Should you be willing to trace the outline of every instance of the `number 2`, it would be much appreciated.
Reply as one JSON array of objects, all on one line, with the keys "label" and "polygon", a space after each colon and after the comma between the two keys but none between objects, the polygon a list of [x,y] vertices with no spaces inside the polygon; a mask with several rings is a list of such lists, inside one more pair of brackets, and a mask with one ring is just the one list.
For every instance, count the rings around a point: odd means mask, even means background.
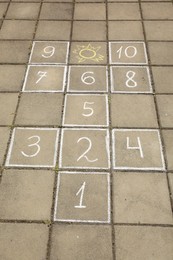
[{"label": "number 2", "polygon": [[77,161],[82,160],[80,159],[85,158],[87,161],[92,163],[98,161],[98,158],[91,160],[88,158],[86,154],[90,151],[92,147],[92,143],[90,139],[87,137],[82,137],[78,139],[77,143],[78,143],[83,140],[86,140],[88,143],[88,147],[84,153],[80,156],[78,157]]}]

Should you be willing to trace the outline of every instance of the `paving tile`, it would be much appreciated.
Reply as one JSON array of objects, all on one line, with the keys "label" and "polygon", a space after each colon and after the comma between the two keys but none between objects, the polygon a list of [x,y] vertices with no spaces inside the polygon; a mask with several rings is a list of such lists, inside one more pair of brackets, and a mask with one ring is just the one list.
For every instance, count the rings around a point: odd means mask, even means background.
[{"label": "paving tile", "polygon": [[29,167],[54,167],[56,163],[57,149],[59,134],[59,130],[56,128],[15,128],[13,131],[12,137],[6,161],[6,166]]},{"label": "paving tile", "polygon": [[45,225],[41,224],[9,223],[1,223],[0,226],[1,241],[0,246],[0,254],[2,259],[6,259],[31,260],[36,259],[40,260],[46,258],[46,253],[48,237],[48,227]]},{"label": "paving tile", "polygon": [[166,175],[162,173],[137,173],[123,172],[119,173],[115,172],[113,176],[114,176],[114,190],[113,194],[114,216],[114,223],[126,223],[165,224],[173,224],[172,214],[170,201]]},{"label": "paving tile", "polygon": [[[111,97],[111,112],[112,126],[115,127],[147,127],[149,128],[154,127],[158,127],[157,119],[156,114],[154,100],[152,96],[142,95],[133,95],[127,94],[123,95],[119,94],[112,94]],[[147,106],[147,111],[146,109]]]},{"label": "paving tile", "polygon": [[164,144],[166,155],[167,162],[168,166],[168,170],[173,170],[173,163],[172,159],[173,147],[173,130],[162,130],[163,136]]},{"label": "paving tile", "polygon": [[109,153],[108,149],[109,139],[108,131],[101,129],[75,129],[64,129],[62,130],[60,158],[59,163],[60,168],[80,168],[93,169],[105,169],[109,168]]},{"label": "paving tile", "polygon": [[0,59],[0,63],[26,63],[28,60],[28,56],[31,42],[27,41],[21,41],[23,42],[17,41],[0,41],[0,54],[1,52]]},{"label": "paving tile", "polygon": [[63,95],[62,94],[52,93],[24,93],[21,98],[17,115],[15,123],[21,125],[60,125],[61,123],[61,111],[62,107]]},{"label": "paving tile", "polygon": [[[43,0],[43,2],[63,2],[62,1],[62,0],[44,0]],[[66,2],[64,3],[68,2],[70,3],[74,1],[72,0],[63,0],[63,1],[64,2]],[[16,1],[17,1],[18,0],[16,0]]]},{"label": "paving tile", "polygon": [[161,125],[161,127],[173,127],[173,95],[157,95],[157,98],[156,96],[158,107],[159,113]]},{"label": "paving tile", "polygon": [[173,7],[172,3],[142,3],[142,10],[144,19],[155,19],[159,20],[164,19],[173,19]]},{"label": "paving tile", "polygon": [[139,5],[136,3],[108,3],[108,19],[111,20],[139,20],[141,19],[140,14]]},{"label": "paving tile", "polygon": [[8,141],[10,133],[10,128],[2,127],[0,127],[0,165],[2,165],[4,158],[5,153],[6,151]]},{"label": "paving tile", "polygon": [[36,21],[28,21],[16,20],[18,21],[5,20],[1,29],[0,34],[0,39],[30,39],[32,40],[34,34],[35,26]]},{"label": "paving tile", "polygon": [[3,91],[20,91],[20,90],[22,86],[24,76],[25,72],[25,66],[23,65],[0,65],[0,92]]},{"label": "paving tile", "polygon": [[103,66],[70,66],[69,69],[68,83],[67,90],[69,92],[87,92],[91,93],[102,92],[107,92],[108,90],[107,71],[107,67]]},{"label": "paving tile", "polygon": [[[80,4],[80,3],[75,5],[74,16],[74,20],[106,20],[106,6],[105,4],[95,3],[84,3]],[[96,10],[99,10],[99,12],[96,12]]]},{"label": "paving tile", "polygon": [[30,60],[29,62],[32,64],[66,64],[67,62],[68,52],[69,46],[68,42],[46,41],[35,41],[33,44],[31,53]]},{"label": "paving tile", "polygon": [[60,20],[71,20],[72,18],[73,5],[70,3],[64,3],[66,4],[60,3],[43,3],[43,5],[41,11],[40,19]]},{"label": "paving tile", "polygon": [[108,24],[108,26],[109,40],[143,40],[144,38],[143,34],[142,25],[140,21],[109,21]]},{"label": "paving tile", "polygon": [[146,34],[147,40],[158,40],[162,41],[167,40],[173,40],[173,22],[171,21],[146,21],[144,22]]},{"label": "paving tile", "polygon": [[73,94],[75,95],[66,95],[65,103],[64,107],[63,124],[65,126],[99,126],[103,127],[104,126],[108,126],[109,122],[108,103],[108,97],[105,95],[77,95]]},{"label": "paving tile", "polygon": [[173,174],[172,173],[168,173],[170,174],[167,176],[169,176],[169,180],[171,192],[171,198],[173,203]]},{"label": "paving tile", "polygon": [[150,42],[148,43],[150,56],[151,60],[151,63],[157,65],[173,65],[173,42]]},{"label": "paving tile", "polygon": [[26,73],[25,80],[23,88],[23,91],[30,92],[62,92],[64,91],[66,76],[66,68],[65,66],[53,65],[29,65]]},{"label": "paving tile", "polygon": [[53,190],[54,176],[53,172],[40,170],[35,171],[33,170],[5,170],[2,177],[0,193],[0,208],[1,206],[0,217],[1,219],[24,220],[46,220],[50,219],[52,202]]},{"label": "paving tile", "polygon": [[8,3],[0,3],[0,19],[3,18],[4,15],[7,9],[7,7]]},{"label": "paving tile", "polygon": [[147,64],[147,57],[146,50],[144,42],[126,42],[116,41],[114,42],[109,42],[109,49],[110,55],[109,60],[111,64],[135,64],[133,65]]},{"label": "paving tile", "polygon": [[14,93],[0,93],[0,112],[1,110],[0,117],[0,125],[10,125],[12,124],[18,100],[18,94]]},{"label": "paving tile", "polygon": [[134,129],[114,129],[112,133],[113,143],[113,155],[112,153],[113,167],[115,169],[130,169],[151,170],[164,170],[165,168],[160,136],[158,130]]},{"label": "paving tile", "polygon": [[[109,175],[106,173],[78,173],[67,172],[65,173],[59,173],[58,178],[56,199],[54,219],[55,221],[86,222],[106,223],[110,222],[110,195],[109,186],[110,184],[109,179]],[[64,202],[64,197],[66,198]]]},{"label": "paving tile", "polygon": [[113,259],[112,253],[111,234],[111,230],[109,226],[83,225],[54,225],[53,227],[51,255],[50,259],[53,260],[57,259],[62,260],[66,259],[67,260],[78,260],[82,259],[86,260],[93,259],[105,260],[105,259],[109,260]]},{"label": "paving tile", "polygon": [[70,59],[70,64],[98,64],[96,65],[103,64],[107,64],[107,49],[106,51],[107,46],[106,43],[102,42],[89,42],[91,43],[83,42],[72,42],[71,46]]},{"label": "paving tile", "polygon": [[104,21],[74,21],[73,26],[72,40],[78,40],[83,41],[88,40],[92,41],[95,40],[100,41],[106,41],[106,22]]},{"label": "paving tile", "polygon": [[11,19],[34,19],[36,20],[38,16],[40,5],[39,3],[11,3],[7,13],[6,18]]},{"label": "paving tile", "polygon": [[71,23],[68,21],[39,21],[38,25],[35,39],[38,40],[69,40],[70,38],[71,27]]},{"label": "paving tile", "polygon": [[116,248],[116,259],[121,260],[137,259],[144,260],[149,259],[156,260],[154,259],[161,260],[165,259],[167,260],[171,260],[173,255],[173,249],[172,245],[173,241],[173,229],[168,227],[164,227],[136,226],[115,226]]},{"label": "paving tile", "polygon": [[[74,0],[77,2],[105,2],[105,0]],[[60,1],[61,0],[59,0],[59,1]]]},{"label": "paving tile", "polygon": [[152,67],[153,76],[154,80],[155,89],[156,93],[169,93],[173,94],[172,82],[173,68],[173,67]]},{"label": "paving tile", "polygon": [[122,66],[112,66],[111,69],[111,89],[112,93],[152,93],[152,89],[150,75],[148,67]]}]

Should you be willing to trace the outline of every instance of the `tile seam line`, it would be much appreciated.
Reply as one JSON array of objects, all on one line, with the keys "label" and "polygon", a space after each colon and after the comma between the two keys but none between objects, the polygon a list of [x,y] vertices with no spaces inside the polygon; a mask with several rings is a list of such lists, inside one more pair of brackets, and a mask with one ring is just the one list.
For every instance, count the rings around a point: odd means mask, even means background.
[{"label": "tile seam line", "polygon": [[173,202],[171,196],[171,188],[168,173],[168,165],[167,160],[165,147],[164,142],[163,134],[161,130],[162,128],[160,118],[157,101],[156,98],[155,90],[155,86],[154,79],[152,71],[152,66],[151,61],[149,48],[146,34],[144,21],[143,16],[143,12],[142,7],[141,0],[138,0],[140,12],[141,18],[142,27],[143,31],[144,39],[145,42],[148,59],[148,64],[150,72],[151,79],[153,90],[153,95],[155,106],[156,113],[158,125],[159,127],[160,136],[161,140],[162,148],[164,158],[165,168],[167,182],[167,186],[169,195],[170,206],[172,211],[172,218],[173,216]]},{"label": "tile seam line", "polygon": [[[68,20],[71,23],[70,36],[68,41],[65,41],[69,43],[68,48],[68,55],[67,60],[65,65],[67,69],[66,70],[66,76],[65,85],[63,93],[63,97],[61,113],[61,126],[59,134],[58,146],[56,160],[56,166],[59,162],[60,150],[60,145],[62,134],[62,127],[64,110],[65,98],[67,91],[68,75],[69,71],[70,55],[72,39],[73,29],[74,16],[75,6],[75,0],[74,0],[71,2],[72,12],[72,19]],[[51,210],[51,214],[50,218],[51,220],[51,224],[49,228],[48,243],[47,242],[46,256],[46,260],[49,260],[51,257],[52,240],[53,226],[55,224],[54,217],[55,206],[57,189],[57,184],[59,173],[58,175],[59,169],[60,168],[56,169],[55,167],[54,171],[55,177],[54,176],[53,192]],[[43,1],[45,0],[41,0]]]},{"label": "tile seam line", "polygon": [[110,184],[109,182],[110,188],[110,214],[111,220],[110,218],[111,230],[112,248],[112,256],[114,260],[116,260],[116,242],[114,224],[114,219],[113,200],[113,172],[112,153],[112,130],[111,111],[111,105],[110,101],[111,97],[111,86],[110,73],[109,54],[109,31],[108,8],[108,0],[105,0],[106,22],[106,35],[107,53],[107,66],[108,70],[107,74],[108,78],[108,92],[107,97],[108,95],[108,103],[109,121],[109,147],[110,165]]},{"label": "tile seam line", "polygon": [[[2,22],[0,26],[0,32],[1,30],[1,29],[6,18],[7,13],[9,8],[12,1],[12,0],[9,1],[5,3],[8,3],[7,6],[6,10],[3,15],[3,18],[1,20]],[[1,3],[1,2],[0,1],[0,3]]]}]

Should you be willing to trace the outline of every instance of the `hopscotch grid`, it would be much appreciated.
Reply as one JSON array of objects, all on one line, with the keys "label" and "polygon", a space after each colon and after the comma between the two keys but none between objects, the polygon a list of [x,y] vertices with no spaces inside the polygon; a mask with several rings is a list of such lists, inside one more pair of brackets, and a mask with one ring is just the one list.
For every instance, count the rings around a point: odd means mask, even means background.
[{"label": "hopscotch grid", "polygon": [[[111,82],[111,93],[115,93],[130,94],[144,94],[146,93],[153,94],[153,90],[151,82],[151,79],[148,66],[134,66],[136,65],[130,66],[129,65],[125,66],[112,65],[110,66]],[[147,73],[147,77],[149,85],[149,90],[145,91],[121,91],[115,90],[116,85],[114,81],[113,72],[113,68],[142,68],[146,69]]]},{"label": "hopscotch grid", "polygon": [[[13,130],[10,145],[7,154],[7,158],[5,164],[5,166],[10,167],[23,167],[30,168],[28,167],[35,168],[51,168],[55,166],[56,162],[56,154],[58,147],[59,132],[60,132],[59,128],[43,128],[25,127],[15,127]],[[14,140],[16,132],[17,129],[22,130],[31,130],[48,131],[56,131],[57,133],[55,142],[55,146],[56,148],[54,154],[53,165],[43,165],[21,164],[10,164],[10,161],[13,147],[14,143]]]},{"label": "hopscotch grid", "polygon": [[[32,65],[42,65],[40,64],[47,65],[66,65],[68,61],[69,49],[69,41],[48,41],[42,40],[44,41],[34,41],[33,44],[31,51],[30,57],[29,60],[29,64]],[[66,51],[66,55],[65,62],[60,62],[62,63],[58,62],[32,62],[32,58],[34,50],[36,43],[44,43],[44,42],[49,44],[49,43],[53,42],[54,43],[61,43],[59,44],[63,43],[67,44]]]},{"label": "hopscotch grid", "polygon": [[[77,127],[75,126],[80,127],[78,126],[83,127],[102,127],[107,128],[109,125],[109,121],[108,104],[108,96],[105,94],[94,94],[88,95],[90,94],[84,94],[81,93],[77,94],[66,94],[65,98],[63,114],[62,126],[67,127]],[[95,125],[89,124],[84,125],[76,124],[66,124],[65,121],[66,112],[67,102],[67,97],[70,96],[94,96],[92,97],[97,96],[103,96],[105,97],[106,105],[106,124],[98,125],[100,124]]]},{"label": "hopscotch grid", "polygon": [[[70,168],[79,169],[101,169],[105,170],[110,169],[110,156],[109,141],[110,137],[109,135],[109,131],[105,129],[91,128],[63,128],[61,134],[60,146],[59,161],[59,166],[62,170],[62,168],[67,169],[72,169]],[[106,133],[105,139],[107,156],[108,161],[108,165],[107,167],[91,166],[93,167],[86,166],[88,167],[78,166],[63,166],[62,163],[62,153],[64,137],[64,132],[69,130],[72,131],[90,131],[105,131]]]},{"label": "hopscotch grid", "polygon": [[101,68],[105,68],[106,69],[105,73],[106,71],[106,90],[71,90],[70,87],[70,82],[71,72],[71,68],[91,68],[92,70],[92,66],[94,68],[100,68],[100,66],[96,65],[86,65],[88,66],[82,65],[70,65],[69,68],[68,75],[67,90],[68,93],[79,93],[77,92],[86,93],[91,93],[93,94],[98,92],[103,93],[107,93],[108,91],[108,66],[102,65]]},{"label": "hopscotch grid", "polygon": [[[109,188],[110,180],[110,174],[106,172],[96,172],[92,173],[86,172],[67,172],[69,171],[64,172],[60,171],[58,175],[57,183],[56,194],[54,206],[54,221],[57,222],[67,222],[90,223],[110,223],[110,186]],[[60,181],[61,175],[81,175],[79,174],[84,175],[105,175],[107,176],[107,180],[108,198],[107,202],[108,204],[108,219],[104,221],[96,220],[89,220],[71,219],[61,219],[56,217],[58,212],[58,198],[60,187]]]},{"label": "hopscotch grid", "polygon": [[[144,64],[147,65],[148,63],[148,61],[146,49],[145,42],[139,41],[110,41],[109,44],[109,62],[111,65],[114,64],[121,64],[126,65],[124,64],[133,65],[140,65]],[[132,43],[138,44],[142,44],[143,46],[145,61],[146,62],[113,62],[112,59],[112,44],[114,44],[115,43],[120,43],[127,44],[125,43],[134,44]]]},{"label": "hopscotch grid", "polygon": [[[67,66],[63,65],[54,64],[48,65],[44,65],[46,64],[41,65],[41,63],[39,64],[34,65],[32,64],[28,65],[24,80],[23,86],[22,88],[22,92],[37,93],[60,93],[64,92],[66,76],[67,72]],[[31,67],[53,67],[64,68],[63,79],[63,81],[62,90],[25,90],[29,72]]]},{"label": "hopscotch grid", "polygon": [[[118,170],[118,169],[125,170],[148,170],[161,171],[165,171],[165,163],[163,153],[163,149],[161,140],[160,135],[159,129],[113,129],[112,132],[112,153],[113,169]],[[116,166],[116,160],[115,137],[115,132],[156,132],[158,136],[158,138],[160,149],[161,163],[162,161],[162,167],[136,167]]]}]

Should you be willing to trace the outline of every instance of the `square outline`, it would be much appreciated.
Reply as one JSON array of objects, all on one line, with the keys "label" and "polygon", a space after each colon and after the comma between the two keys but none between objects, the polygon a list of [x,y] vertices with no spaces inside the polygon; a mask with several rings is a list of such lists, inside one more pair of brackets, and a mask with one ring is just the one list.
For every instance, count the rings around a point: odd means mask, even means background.
[{"label": "square outline", "polygon": [[[73,127],[77,126],[84,127],[109,127],[109,112],[108,95],[106,94],[66,94],[65,97],[64,106],[63,113],[62,126],[69,127]],[[106,105],[106,125],[85,125],[71,124],[67,124],[63,123],[65,122],[66,111],[67,101],[67,96],[103,96],[105,97]]]},{"label": "square outline", "polygon": [[[86,65],[88,66],[82,65],[70,65],[69,68],[68,72],[67,85],[67,92],[70,93],[92,93],[90,94],[99,93],[108,93],[109,88],[108,83],[108,66],[103,65],[105,66],[92,65],[94,66],[90,65]],[[82,91],[76,90],[72,90],[68,89],[70,88],[70,79],[71,67],[82,67],[84,68],[97,67],[95,68],[100,67],[98,68],[103,67],[106,69],[106,89],[105,91],[93,90],[95,91],[86,90]]]},{"label": "square outline", "polygon": [[[146,48],[145,42],[141,41],[110,41],[109,44],[109,64],[122,64],[127,65],[125,64],[132,65],[147,65],[148,63],[148,58]],[[142,44],[143,46],[145,61],[146,62],[135,63],[134,61],[133,63],[129,62],[112,62],[112,44],[115,43],[124,43],[122,44],[131,43],[129,44],[134,43]]]},{"label": "square outline", "polygon": [[[150,74],[149,67],[147,66],[117,66],[113,65],[115,66],[110,66],[110,72],[111,88],[111,93],[120,93],[124,94],[123,93],[134,94],[141,93],[139,94],[143,93],[143,94],[147,93],[151,94],[153,93],[153,89],[152,87]],[[113,86],[116,87],[116,84],[114,83],[113,74],[113,68],[116,68],[114,67],[119,68],[142,68],[146,69],[148,78],[149,86],[150,90],[148,91],[121,91],[115,90],[115,87],[113,90]]]},{"label": "square outline", "polygon": [[[106,170],[110,169],[110,146],[109,148],[110,142],[110,136],[109,131],[108,129],[92,128],[63,128],[61,134],[60,146],[59,155],[59,160],[58,162],[59,168],[64,169],[82,169],[100,169]],[[104,168],[106,167],[86,167],[70,166],[65,166],[67,167],[62,166],[62,146],[64,138],[64,132],[68,130],[73,131],[91,131],[105,131],[106,133],[106,148],[108,163],[108,167]]]},{"label": "square outline", "polygon": [[[86,172],[74,172],[64,171],[66,172],[61,171],[58,173],[58,177],[56,183],[55,201],[54,204],[54,212],[53,217],[54,221],[65,222],[71,222],[94,223],[110,223],[111,219],[111,206],[110,189],[110,173],[106,172],[96,172],[92,173]],[[56,218],[56,217],[58,210],[58,199],[60,184],[60,180],[61,174],[66,175],[79,175],[77,174],[84,175],[107,175],[107,184],[108,190],[107,188],[108,193],[107,202],[108,206],[107,211],[107,221],[91,220],[70,219],[62,219]]]},{"label": "square outline", "polygon": [[[69,41],[44,41],[46,40],[42,41],[33,41],[32,47],[30,55],[28,64],[31,65],[43,65],[41,64],[46,65],[67,65],[69,53],[69,48],[70,44]],[[49,45],[49,42],[60,43],[65,43],[67,44],[66,53],[66,61],[62,63],[52,62],[31,62],[31,61],[33,54],[35,46],[35,45],[37,42],[40,43],[40,42],[42,43],[47,42]]]},{"label": "square outline", "polygon": [[[37,65],[28,65],[27,70],[25,74],[24,83],[23,82],[22,92],[37,93],[60,93],[64,92],[65,87],[66,83],[67,67],[68,66],[62,65],[45,65],[45,64],[43,65],[39,64],[41,65],[35,64]],[[63,81],[62,90],[25,90],[25,88],[27,81],[29,72],[31,67],[63,67],[64,69]]]},{"label": "square outline", "polygon": [[[157,129],[113,129],[112,132],[112,161],[113,169],[116,170],[132,170],[130,169],[137,170],[144,170],[164,171],[166,170],[165,166],[165,162],[163,152],[163,148],[160,135],[160,131]],[[160,147],[160,153],[162,165],[162,167],[136,167],[116,166],[116,162],[115,141],[115,132],[156,132],[158,136],[158,139]]]},{"label": "square outline", "polygon": [[[49,168],[55,167],[56,163],[57,160],[55,159],[57,158],[58,146],[60,130],[59,128],[43,128],[25,127],[15,127],[12,132],[11,138],[9,146],[5,163],[5,166],[10,167],[31,167],[35,168],[40,167]],[[35,164],[37,165],[31,165],[13,164],[9,164],[12,152],[14,141],[16,129],[20,129],[24,130],[24,129],[28,130],[32,130],[51,131],[56,131],[56,137],[54,145],[54,150],[53,165],[41,165]]]}]

